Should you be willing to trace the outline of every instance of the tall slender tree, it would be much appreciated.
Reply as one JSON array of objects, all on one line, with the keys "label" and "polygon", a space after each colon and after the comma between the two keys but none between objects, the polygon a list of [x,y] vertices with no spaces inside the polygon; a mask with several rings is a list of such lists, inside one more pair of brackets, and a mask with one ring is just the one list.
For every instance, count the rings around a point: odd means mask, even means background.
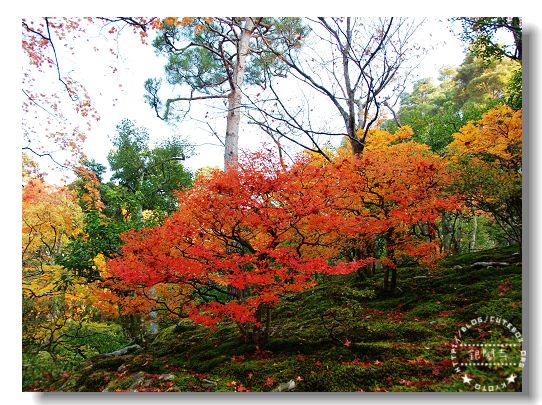
[{"label": "tall slender tree", "polygon": [[[268,44],[273,53],[284,62],[289,69],[289,74],[298,80],[307,100],[314,93],[314,103],[300,104],[305,99],[299,97],[289,103],[287,95],[271,82],[271,95],[262,106],[255,102],[249,114],[251,119],[276,138],[285,138],[305,148],[325,155],[321,137],[347,136],[353,154],[362,154],[368,132],[378,121],[383,108],[394,103],[393,99],[403,91],[405,77],[409,74],[408,62],[419,50],[413,42],[413,36],[422,22],[403,18],[321,18],[310,20],[312,31],[312,43],[308,39],[301,53],[285,51]],[[314,116],[321,112],[325,107],[327,115],[335,110],[342,125],[328,130],[325,124],[318,124],[322,119]],[[299,135],[309,139],[308,143],[300,141]],[[319,108],[315,108],[315,103],[319,104]]]},{"label": "tall slender tree", "polygon": [[[225,147],[224,160],[225,167],[237,164],[240,121],[243,95],[247,85],[258,85],[265,89],[267,77],[264,73],[264,69],[278,75],[284,74],[287,67],[275,52],[292,52],[300,46],[306,30],[299,18],[230,17],[232,18],[194,18],[185,26],[165,20],[162,29],[154,42],[157,52],[168,56],[168,62],[165,67],[166,78],[169,84],[186,88],[186,94],[171,98],[162,101],[158,93],[161,86],[161,79],[149,79],[145,82],[146,100],[155,110],[158,117],[169,120],[172,116],[175,104],[182,103],[185,109],[175,111],[177,118],[182,118],[189,112],[193,101],[222,99],[227,106],[226,117],[226,130],[223,139],[217,135]],[[268,49],[272,44],[274,51]]]}]

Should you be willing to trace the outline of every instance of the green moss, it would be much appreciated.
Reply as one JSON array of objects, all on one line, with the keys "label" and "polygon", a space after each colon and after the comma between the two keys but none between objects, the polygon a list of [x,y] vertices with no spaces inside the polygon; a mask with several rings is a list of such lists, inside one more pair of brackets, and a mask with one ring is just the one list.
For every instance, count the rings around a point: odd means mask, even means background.
[{"label": "green moss", "polygon": [[120,366],[124,364],[134,357],[131,355],[125,355],[123,356],[112,356],[108,357],[100,358],[91,362],[90,366],[91,366],[93,370],[104,370],[113,371],[117,370]]},{"label": "green moss", "polygon": [[83,392],[100,392],[104,390],[107,385],[110,378],[105,372],[94,372],[84,377],[78,381],[79,389],[78,391]]},{"label": "green moss", "polygon": [[521,259],[519,256],[513,255],[519,251],[519,246],[513,244],[512,246],[495,248],[479,252],[472,252],[448,257],[443,262],[443,266],[452,267],[455,265],[469,265],[475,262],[486,261],[504,261],[515,262]]},{"label": "green moss", "polygon": [[132,358],[130,362],[126,364],[128,372],[135,372],[142,371],[151,374],[159,374],[167,371],[166,364],[162,358],[158,358],[153,356],[149,354],[142,354]]},{"label": "green moss", "polygon": [[379,365],[364,366],[352,365],[339,365],[331,366],[319,373],[313,372],[306,377],[300,389],[304,391],[332,391],[349,392],[362,390],[367,391],[371,391],[381,384],[390,385],[397,381],[414,376],[430,376],[430,369],[427,367],[422,367],[403,363],[396,361],[389,361]]},{"label": "green moss", "polygon": [[205,360],[191,359],[188,363],[188,367],[193,370],[199,372],[208,372],[212,370],[216,367],[224,363],[230,359],[226,355],[220,355],[219,356],[213,357]]},{"label": "green moss", "polygon": [[413,359],[421,355],[426,353],[426,350],[421,347],[415,347],[403,346],[393,343],[378,342],[374,343],[354,343],[350,349],[352,353],[354,353],[364,359],[377,360],[402,359]]},{"label": "green moss", "polygon": [[496,315],[505,319],[512,323],[516,326],[520,328],[522,323],[521,312],[521,305],[516,301],[509,298],[501,298],[499,299],[495,299],[483,304],[473,305],[472,311],[475,316],[492,316]]},{"label": "green moss", "polygon": [[446,308],[441,302],[438,303],[431,301],[427,302],[423,302],[413,308],[409,313],[413,316],[425,318],[430,318],[435,316]]},{"label": "green moss", "polygon": [[129,389],[136,381],[136,377],[131,376],[130,377],[118,379],[111,382],[107,387],[108,391],[112,392],[117,391],[125,391]]},{"label": "green moss", "polygon": [[[97,357],[82,365],[66,380],[57,379],[54,384],[48,383],[47,387],[70,391],[85,390],[126,390],[134,383],[133,374],[142,371],[150,374],[173,373],[176,377],[171,385],[155,380],[153,389],[180,391],[234,391],[233,380],[252,391],[269,391],[292,379],[296,381],[298,391],[454,391],[465,390],[464,384],[455,377],[451,369],[438,365],[449,358],[449,346],[444,345],[453,337],[458,325],[473,317],[486,314],[499,314],[521,327],[521,267],[516,264],[501,268],[475,270],[469,267],[473,261],[486,260],[517,262],[514,247],[470,254],[445,260],[442,270],[430,271],[421,267],[399,268],[399,290],[395,296],[380,292],[382,273],[377,273],[363,281],[353,275],[322,278],[321,284],[315,288],[285,297],[272,311],[272,332],[269,341],[258,346],[241,343],[236,325],[232,322],[222,322],[214,332],[186,320],[163,328],[143,353],[109,358]],[[119,376],[116,371],[123,363],[131,376]],[[217,382],[207,386],[202,382],[204,378]],[[460,263],[463,269],[451,268]],[[490,373],[482,376],[490,381]]]},{"label": "green moss", "polygon": [[185,392],[189,392],[199,390],[203,391],[207,390],[201,387],[201,382],[199,381],[191,375],[187,373],[176,373],[175,376],[174,383],[175,391]]}]

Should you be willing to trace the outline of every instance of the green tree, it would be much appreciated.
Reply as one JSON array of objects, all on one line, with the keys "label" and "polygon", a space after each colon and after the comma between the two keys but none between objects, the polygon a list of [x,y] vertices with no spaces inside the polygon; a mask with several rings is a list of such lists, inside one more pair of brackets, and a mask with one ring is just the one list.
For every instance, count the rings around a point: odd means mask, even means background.
[{"label": "green tree", "polygon": [[435,84],[429,79],[423,79],[415,83],[411,92],[403,95],[400,108],[397,113],[398,121],[387,121],[384,127],[393,131],[397,128],[398,124],[411,126],[414,131],[414,139],[427,144],[435,151],[442,152],[453,139],[452,134],[456,132],[469,121],[480,119],[483,113],[497,105],[506,103],[511,97],[507,91],[518,63],[507,60],[500,61],[494,58],[490,60],[480,58],[473,53],[468,53],[460,67],[455,68],[449,67],[441,69],[439,83]]},{"label": "green tree", "polygon": [[[462,23],[462,31],[459,35],[462,40],[468,43],[473,51],[478,55],[489,60],[494,57],[502,58],[504,57],[521,62],[522,60],[522,21],[520,17],[461,17],[451,19]],[[503,34],[507,35],[508,44],[503,41]]]},{"label": "green tree", "polygon": [[455,78],[457,87],[456,102],[462,106],[470,104],[483,106],[495,100],[503,101],[506,87],[510,80],[514,71],[517,67],[517,63],[509,60],[501,60],[496,58],[486,59],[480,57],[475,53],[469,52],[458,69]]},{"label": "green tree", "polygon": [[147,102],[155,109],[157,116],[163,119],[170,119],[173,104],[182,103],[186,107],[185,114],[190,110],[190,102],[199,100],[222,99],[227,103],[227,117],[225,137],[223,142],[225,149],[225,166],[238,163],[238,141],[243,93],[247,85],[257,85],[265,88],[266,72],[275,75],[284,75],[288,67],[269,46],[282,53],[290,52],[301,46],[301,40],[308,33],[300,18],[229,17],[227,18],[194,18],[184,25],[174,19],[165,19],[162,28],[153,44],[158,53],[168,56],[168,62],[165,67],[165,73],[168,84],[183,86],[188,89],[188,94],[168,99],[163,103],[158,94],[161,84],[161,79],[148,79],[145,84]]},{"label": "green tree", "polygon": [[470,52],[480,58],[491,63],[495,60],[514,62],[516,67],[505,89],[506,95],[506,103],[515,110],[522,109],[522,19],[519,17],[459,17],[450,20],[460,22],[463,30],[459,33],[459,37],[469,45]]},{"label": "green tree", "polygon": [[176,205],[175,191],[190,185],[192,176],[181,164],[186,159],[187,146],[179,138],[169,138],[152,149],[148,144],[149,136],[146,128],[139,128],[129,120],[125,119],[117,127],[117,134],[113,141],[114,149],[108,154],[108,160],[112,173],[111,181],[106,192],[106,203],[116,201],[112,208],[125,211],[134,219],[141,220],[143,210],[149,210],[164,214],[173,211]]},{"label": "green tree", "polygon": [[114,149],[109,153],[108,160],[112,172],[111,181],[103,183],[104,166],[94,161],[86,161],[78,172],[78,177],[70,186],[77,191],[84,218],[82,233],[72,238],[65,253],[58,258],[59,264],[90,280],[100,279],[100,273],[94,259],[99,254],[103,254],[107,259],[117,254],[121,242],[119,236],[129,229],[140,229],[145,226],[160,223],[164,216],[176,208],[176,191],[191,186],[192,176],[182,165],[186,149],[181,140],[173,138],[164,141],[154,148],[148,146],[148,132],[146,128],[139,128],[127,118],[117,125],[117,134],[113,141]]},{"label": "green tree", "polygon": [[521,66],[514,71],[506,89],[506,102],[509,106],[515,110],[522,109],[522,71]]}]

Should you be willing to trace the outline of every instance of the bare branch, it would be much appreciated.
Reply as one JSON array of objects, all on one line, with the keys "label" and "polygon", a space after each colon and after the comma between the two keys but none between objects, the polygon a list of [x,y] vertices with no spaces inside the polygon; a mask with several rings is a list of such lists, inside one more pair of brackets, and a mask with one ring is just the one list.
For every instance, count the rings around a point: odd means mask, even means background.
[{"label": "bare branch", "polygon": [[23,147],[22,150],[26,150],[30,152],[39,157],[49,157],[54,163],[63,168],[70,168],[56,161],[50,153],[40,153],[35,151],[31,148],[27,146],[28,147]]},{"label": "bare branch", "polygon": [[52,48],[56,64],[57,72],[58,76],[58,80],[63,84],[67,91],[69,96],[72,101],[76,101],[78,100],[78,96],[76,94],[72,95],[73,91],[69,88],[68,84],[63,80],[61,76],[59,63],[56,51],[51,35],[49,21],[47,17],[45,17],[46,26],[48,35],[48,40]]}]

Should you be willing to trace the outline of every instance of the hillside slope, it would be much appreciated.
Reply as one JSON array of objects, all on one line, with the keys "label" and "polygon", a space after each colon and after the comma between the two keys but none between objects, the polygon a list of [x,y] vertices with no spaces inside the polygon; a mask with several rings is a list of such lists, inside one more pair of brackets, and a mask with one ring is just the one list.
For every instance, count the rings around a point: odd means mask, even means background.
[{"label": "hillside slope", "polygon": [[[463,382],[461,373],[454,371],[450,355],[451,345],[459,326],[478,316],[493,315],[507,319],[521,330],[522,286],[521,258],[516,246],[448,258],[438,272],[416,267],[399,268],[399,292],[394,297],[379,293],[381,280],[378,274],[364,281],[357,279],[355,275],[327,278],[313,289],[286,297],[273,312],[272,333],[268,343],[259,347],[240,343],[235,325],[225,324],[212,331],[186,321],[164,328],[147,347],[128,354],[92,358],[43,389],[67,391],[396,391],[474,391],[474,386]],[[521,375],[521,369],[516,365],[489,368],[470,366],[464,372],[481,384],[498,384],[509,375]],[[488,341],[500,342],[507,338],[506,333],[483,324],[477,332]],[[509,383],[502,390],[521,391],[521,376]],[[500,262],[493,266],[474,269],[471,265],[481,261]]]}]

